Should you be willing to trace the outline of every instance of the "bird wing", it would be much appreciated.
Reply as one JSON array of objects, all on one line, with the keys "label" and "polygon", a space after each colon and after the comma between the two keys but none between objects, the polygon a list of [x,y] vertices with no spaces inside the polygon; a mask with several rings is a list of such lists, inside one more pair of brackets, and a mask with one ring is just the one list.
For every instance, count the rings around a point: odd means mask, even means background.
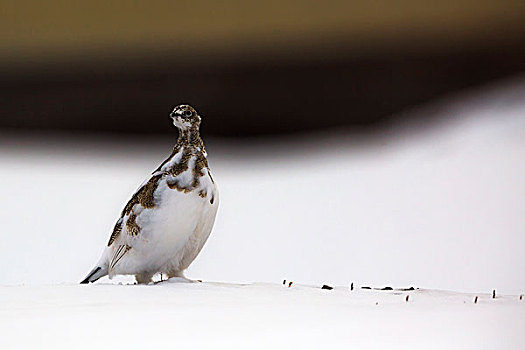
[{"label": "bird wing", "polygon": [[[136,210],[137,206],[143,209],[149,209],[155,207],[154,193],[158,186],[159,182],[163,178],[163,173],[157,174],[154,173],[146,180],[132,196],[124,208],[118,221],[115,226],[108,242],[108,247],[115,243],[109,263],[109,269],[110,273],[123,257],[132,247],[132,238],[140,234],[141,228],[136,221],[137,217]],[[125,236],[121,233],[125,230]]]},{"label": "bird wing", "polygon": [[109,248],[113,244],[111,257],[109,261],[109,270],[112,271],[115,267],[124,256],[132,247],[133,237],[137,236],[140,232],[141,228],[136,221],[137,215],[133,209],[132,209],[128,215],[120,218],[115,225],[115,226],[108,243]]},{"label": "bird wing", "polygon": [[109,267],[109,271],[111,272],[122,258],[131,248],[132,247],[126,244],[124,244],[118,246],[110,260]]},{"label": "bird wing", "polygon": [[109,247],[115,241],[122,231],[122,227],[123,219],[121,216],[117,222],[114,227],[113,231],[108,242],[107,246]]},{"label": "bird wing", "polygon": [[[154,199],[154,193],[163,174],[154,174],[147,179],[138,189],[127,203],[122,212],[121,215],[114,228],[107,245],[109,248],[117,239],[123,230],[123,226],[125,223],[129,236],[136,236],[140,232],[140,228],[136,223],[136,215],[133,210],[133,207],[138,204],[145,208],[152,208],[155,206]],[[127,214],[128,216],[125,221],[124,219]]]},{"label": "bird wing", "polygon": [[[124,221],[122,217],[116,223],[108,243],[108,248],[114,243],[119,245],[113,248],[113,252],[109,261],[109,269],[110,273],[122,258],[132,247],[124,243],[126,237],[120,237],[123,229]],[[118,240],[118,244],[114,242]]]}]

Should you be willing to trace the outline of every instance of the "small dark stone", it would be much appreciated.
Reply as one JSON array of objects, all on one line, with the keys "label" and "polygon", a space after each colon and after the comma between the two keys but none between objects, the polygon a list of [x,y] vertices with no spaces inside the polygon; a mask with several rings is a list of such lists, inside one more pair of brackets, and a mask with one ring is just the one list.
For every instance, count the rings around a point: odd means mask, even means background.
[{"label": "small dark stone", "polygon": [[404,291],[411,291],[415,290],[414,287],[410,287],[408,288],[402,288],[399,290]]},{"label": "small dark stone", "polygon": [[363,286],[363,287],[360,288],[363,289],[367,289],[371,290],[372,288],[367,286]]},{"label": "small dark stone", "polygon": [[393,288],[391,287],[383,287],[385,288],[381,288],[380,290],[387,291],[393,290]]},{"label": "small dark stone", "polygon": [[331,290],[334,288],[332,287],[327,285],[324,285],[320,288],[322,289]]}]

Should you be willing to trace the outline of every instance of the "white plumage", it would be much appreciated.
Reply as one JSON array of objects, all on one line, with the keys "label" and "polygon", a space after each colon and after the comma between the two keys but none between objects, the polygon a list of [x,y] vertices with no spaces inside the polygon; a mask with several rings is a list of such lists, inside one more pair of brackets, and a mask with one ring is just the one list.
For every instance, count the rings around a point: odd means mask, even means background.
[{"label": "white plumage", "polygon": [[109,242],[96,266],[81,283],[93,282],[107,274],[111,279],[115,274],[134,275],[139,283],[149,283],[155,273],[164,273],[170,277],[184,277],[183,273],[199,253],[208,238],[214,223],[218,206],[218,192],[208,166],[204,146],[199,134],[200,118],[195,110],[186,104],[175,108],[170,115],[179,130],[179,138],[170,157],[148,178],[132,197],[124,209],[116,225]]}]

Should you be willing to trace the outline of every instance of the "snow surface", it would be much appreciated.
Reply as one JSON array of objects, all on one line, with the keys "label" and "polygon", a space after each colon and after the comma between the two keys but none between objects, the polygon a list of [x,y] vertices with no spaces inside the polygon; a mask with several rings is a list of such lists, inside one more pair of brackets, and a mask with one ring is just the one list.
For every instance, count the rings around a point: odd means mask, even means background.
[{"label": "snow surface", "polygon": [[156,285],[141,286],[97,284],[81,285],[0,286],[0,349],[36,348],[134,348],[153,349],[159,346],[223,349],[379,348],[412,349],[525,349],[525,300],[521,301],[515,296],[498,296],[495,300],[488,294],[480,294],[476,305],[473,301],[476,295],[433,290],[418,290],[409,292],[362,290],[349,291],[346,286],[324,291],[317,287],[293,284],[291,288],[278,284],[173,283],[169,280]]}]

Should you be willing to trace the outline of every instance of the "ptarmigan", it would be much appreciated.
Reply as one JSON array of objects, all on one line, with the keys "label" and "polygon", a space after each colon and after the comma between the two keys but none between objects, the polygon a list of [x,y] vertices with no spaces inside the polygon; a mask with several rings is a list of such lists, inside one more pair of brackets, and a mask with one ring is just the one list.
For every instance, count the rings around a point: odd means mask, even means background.
[{"label": "ptarmigan", "polygon": [[179,136],[171,155],[160,165],[134,194],[124,208],[117,222],[101,257],[95,267],[81,283],[93,282],[106,275],[111,278],[115,275],[134,275],[138,283],[150,283],[155,273],[163,273],[170,277],[184,277],[184,271],[196,257],[207,240],[214,224],[218,206],[218,192],[208,166],[207,155],[199,131],[201,118],[190,105],[178,105],[170,115],[174,125],[178,128]]}]

